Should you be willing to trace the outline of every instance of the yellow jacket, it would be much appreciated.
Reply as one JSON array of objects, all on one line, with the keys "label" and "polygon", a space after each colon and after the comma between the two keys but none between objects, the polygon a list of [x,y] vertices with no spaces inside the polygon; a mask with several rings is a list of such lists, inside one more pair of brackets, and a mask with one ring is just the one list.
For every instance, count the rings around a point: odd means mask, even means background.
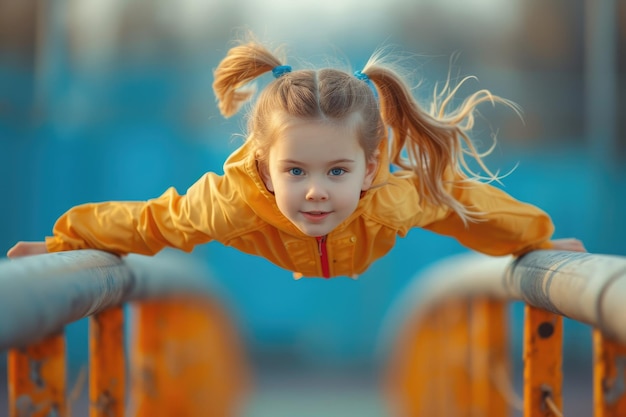
[{"label": "yellow jacket", "polygon": [[[404,237],[412,227],[420,227],[455,238],[466,247],[491,255],[520,254],[534,249],[550,247],[549,239],[553,232],[553,225],[547,214],[534,206],[517,201],[499,189],[484,183],[477,183],[470,188],[457,186],[452,192],[461,201],[486,214],[481,222],[471,223],[466,227],[456,214],[450,210],[424,203],[420,198],[414,176],[406,176],[407,172],[390,173],[386,157],[382,160],[372,188],[363,195],[355,212],[327,236],[324,241],[303,234],[279,211],[273,195],[266,189],[258,172],[253,154],[246,143],[233,153],[224,164],[224,176],[206,173],[181,196],[171,187],[160,197],[144,202],[110,202],[86,204],[74,207],[57,220],[52,236],[45,239],[49,252],[86,248],[100,249],[120,254],[135,253],[153,255],[168,245],[189,252],[196,245],[215,240],[249,254],[261,256],[281,267],[308,277],[355,276],[365,271],[373,262],[387,253],[394,245],[397,236]],[[386,151],[386,142],[380,148]]]}]

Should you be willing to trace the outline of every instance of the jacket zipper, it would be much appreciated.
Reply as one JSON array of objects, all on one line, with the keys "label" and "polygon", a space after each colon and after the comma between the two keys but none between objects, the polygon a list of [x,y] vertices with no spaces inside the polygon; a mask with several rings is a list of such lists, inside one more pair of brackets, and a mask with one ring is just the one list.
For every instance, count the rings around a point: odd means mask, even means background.
[{"label": "jacket zipper", "polygon": [[327,279],[330,278],[329,266],[327,249],[326,240],[326,236],[315,237],[318,243],[318,248],[320,256],[322,271],[323,277]]}]

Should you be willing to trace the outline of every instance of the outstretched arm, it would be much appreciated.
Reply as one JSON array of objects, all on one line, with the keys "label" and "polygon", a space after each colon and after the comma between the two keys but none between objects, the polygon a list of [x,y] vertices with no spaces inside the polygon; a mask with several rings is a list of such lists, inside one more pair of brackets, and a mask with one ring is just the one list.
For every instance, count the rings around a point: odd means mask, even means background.
[{"label": "outstretched arm", "polygon": [[194,206],[186,195],[181,196],[171,187],[160,197],[143,202],[113,202],[91,203],[74,207],[59,218],[55,224],[52,237],[46,237],[46,246],[48,251],[52,252],[90,248],[107,251],[121,255],[131,253],[153,255],[168,246],[190,252],[196,244],[208,242],[211,238],[202,228],[201,224],[194,222],[196,213],[204,208]]},{"label": "outstretched arm", "polygon": [[554,232],[554,226],[548,214],[535,206],[517,200],[501,190],[491,185],[483,183],[477,183],[470,186],[462,186],[456,187],[451,191],[459,201],[481,213],[479,220],[465,225],[456,213],[450,212],[444,217],[424,226],[428,230],[454,237],[467,247],[491,255],[520,255],[536,249],[548,249],[578,251],[586,251],[581,241],[572,238],[551,240]]},{"label": "outstretched arm", "polygon": [[235,227],[227,221],[234,216],[229,212],[230,202],[228,194],[224,197],[219,176],[207,174],[193,185],[185,195],[179,195],[172,187],[158,198],[142,202],[109,202],[85,204],[74,207],[60,217],[55,224],[52,236],[46,238],[44,242],[18,242],[6,255],[10,257],[15,257],[47,252],[54,252],[81,249],[98,249],[122,255],[129,253],[152,255],[167,246],[190,252],[196,244],[205,243]]}]

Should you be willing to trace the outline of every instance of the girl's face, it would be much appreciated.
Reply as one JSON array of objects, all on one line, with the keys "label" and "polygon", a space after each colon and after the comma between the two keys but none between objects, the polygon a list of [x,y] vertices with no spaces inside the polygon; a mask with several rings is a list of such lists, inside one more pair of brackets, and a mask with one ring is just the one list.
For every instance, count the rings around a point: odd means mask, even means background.
[{"label": "girl's face", "polygon": [[371,186],[377,167],[377,160],[366,161],[365,154],[350,123],[336,124],[311,121],[298,121],[289,125],[274,142],[270,148],[266,168],[260,169],[261,175],[268,190],[274,193],[279,210],[305,234],[311,236],[324,236],[334,229],[354,212],[358,204],[361,193]]}]

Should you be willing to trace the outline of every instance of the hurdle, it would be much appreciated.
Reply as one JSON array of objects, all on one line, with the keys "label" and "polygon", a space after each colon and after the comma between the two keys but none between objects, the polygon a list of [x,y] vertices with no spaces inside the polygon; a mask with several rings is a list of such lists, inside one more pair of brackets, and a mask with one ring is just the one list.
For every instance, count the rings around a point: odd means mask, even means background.
[{"label": "hurdle", "polygon": [[[524,417],[562,417],[563,349],[563,317],[589,325],[593,344],[593,408],[595,417],[626,416],[626,257],[585,253],[546,250],[531,252],[519,258],[495,258],[474,254],[463,254],[444,259],[416,276],[409,287],[393,305],[381,336],[386,357],[384,390],[394,416],[446,416],[506,416],[516,409],[522,412]],[[509,303],[524,302],[523,369],[523,394],[518,396],[512,388],[508,314]]]},{"label": "hurdle", "polygon": [[210,271],[189,255],[166,252],[153,257],[134,255],[122,257],[96,250],[80,250],[0,260],[0,351],[7,350],[8,412],[9,417],[71,416],[71,395],[67,382],[67,366],[65,326],[83,318],[89,318],[88,392],[90,417],[153,416],[204,416],[231,417],[237,415],[248,390],[249,367],[239,334]]}]

